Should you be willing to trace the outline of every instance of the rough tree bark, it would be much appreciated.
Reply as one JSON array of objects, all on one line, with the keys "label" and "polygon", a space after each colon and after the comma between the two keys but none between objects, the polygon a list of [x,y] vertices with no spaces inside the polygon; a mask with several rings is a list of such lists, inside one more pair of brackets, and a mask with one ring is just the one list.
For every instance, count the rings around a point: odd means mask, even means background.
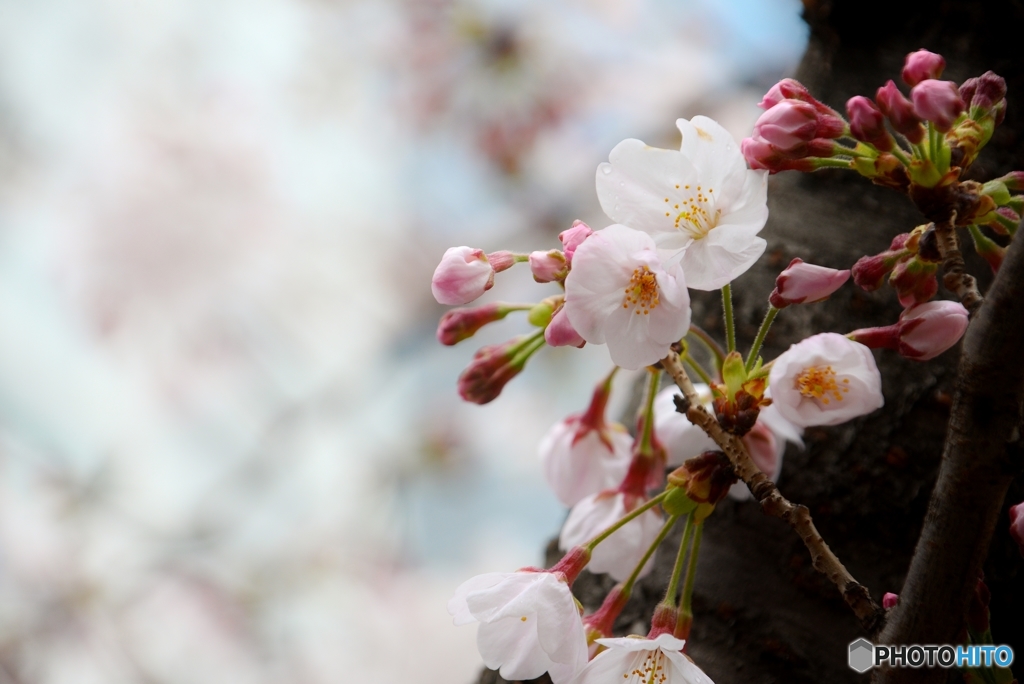
[{"label": "rough tree bark", "polygon": [[[926,589],[903,587],[936,479],[955,390],[958,350],[926,363],[908,361],[891,352],[876,353],[883,376],[885,407],[870,417],[842,426],[807,430],[805,451],[789,448],[778,487],[792,502],[807,505],[822,536],[856,579],[870,589],[876,601],[888,591],[920,597],[937,612],[962,610],[958,605],[943,604]],[[788,524],[762,514],[755,503],[725,501],[707,521],[700,554],[694,600],[695,619],[688,652],[717,684],[785,681],[790,684],[862,682],[868,679],[846,667],[847,643],[865,633],[832,584],[812,570],[807,552]],[[859,0],[803,1],[812,38],[796,76],[822,100],[842,111],[847,99],[856,94],[871,95],[890,78],[897,80],[905,53],[924,47],[944,55],[948,64],[944,77],[958,82],[990,69],[1008,79],[1008,115],[969,176],[984,180],[1024,166],[1024,65],[1015,48],[1024,19],[1024,4],[1011,0],[865,2]],[[908,199],[850,173],[825,171],[810,175],[788,172],[772,178],[769,191],[768,256],[734,285],[740,348],[752,341],[777,274],[793,257],[836,268],[848,268],[858,257],[884,250],[893,236],[925,222]],[[992,630],[995,640],[1024,655],[1024,563],[1007,533],[1007,507],[1024,498],[1022,482],[1002,474],[1003,483],[983,495],[1000,499],[1008,482],[1009,494],[996,513],[976,522],[979,538],[995,527],[982,568],[992,593]],[[822,331],[844,332],[896,320],[901,307],[888,287],[869,294],[847,286],[825,304],[791,307],[780,314],[764,348],[769,359],[805,336]],[[674,554],[671,543],[659,557],[657,570],[640,585],[616,626],[619,633],[641,633],[667,581]],[[586,608],[596,608],[612,581],[583,574],[575,588]],[[718,296],[695,297],[695,323],[721,332]],[[919,627],[940,624],[934,613],[894,614],[887,636],[905,620],[918,625],[917,635],[933,634]],[[967,248],[968,267],[988,289],[987,266]],[[502,682],[495,672],[484,671],[480,683]],[[966,582],[967,563],[952,584]],[[1018,680],[1024,678],[1024,665],[1013,665]],[[1007,363],[1021,364],[1019,348]],[[945,635],[958,618],[943,621]]]}]

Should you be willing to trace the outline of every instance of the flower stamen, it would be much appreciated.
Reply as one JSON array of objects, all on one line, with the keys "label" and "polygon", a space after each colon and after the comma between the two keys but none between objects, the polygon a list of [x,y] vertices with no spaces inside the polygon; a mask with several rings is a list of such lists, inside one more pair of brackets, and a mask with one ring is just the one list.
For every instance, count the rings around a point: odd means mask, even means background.
[{"label": "flower stamen", "polygon": [[658,306],[660,300],[657,280],[655,274],[645,265],[635,269],[627,286],[624,291],[623,308],[633,307],[637,315],[642,314],[647,315]]},{"label": "flower stamen", "polygon": [[844,399],[843,394],[850,391],[847,378],[842,379],[841,383],[837,382],[837,375],[831,366],[812,366],[803,370],[797,377],[795,381],[795,386],[802,395],[806,397],[820,400],[825,406],[833,399],[840,402]]}]

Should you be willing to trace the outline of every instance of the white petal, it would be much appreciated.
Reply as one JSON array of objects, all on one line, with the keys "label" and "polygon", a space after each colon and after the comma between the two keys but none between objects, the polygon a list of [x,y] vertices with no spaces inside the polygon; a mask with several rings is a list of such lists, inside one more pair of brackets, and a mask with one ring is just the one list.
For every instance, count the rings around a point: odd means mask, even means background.
[{"label": "white petal", "polygon": [[541,642],[537,635],[536,615],[527,615],[527,620],[523,622],[520,618],[510,617],[492,623],[479,625],[477,636],[477,646],[484,663],[490,669],[500,669],[501,676],[508,680],[524,680],[539,677],[553,664],[541,646]]},{"label": "white petal", "polygon": [[675,151],[651,147],[636,139],[627,139],[615,146],[609,156],[610,163],[600,164],[596,174],[597,194],[604,212],[615,221],[650,233],[676,233],[674,220],[678,210],[673,207],[681,203],[691,195],[686,186],[696,187],[699,181],[697,173],[692,163],[683,155]]},{"label": "white petal", "polygon": [[666,669],[668,677],[665,684],[714,684],[713,680],[681,652],[666,650],[665,655],[670,664]]},{"label": "white petal", "polygon": [[457,588],[453,597],[447,604],[447,610],[454,618],[454,624],[458,626],[468,624],[477,620],[470,612],[466,600],[468,595],[494,587],[511,573],[487,573],[475,576],[464,582]]},{"label": "white petal", "polygon": [[[746,271],[763,253],[766,247],[766,241],[758,237],[751,237],[742,245],[737,245],[736,235],[722,234],[719,240],[712,241],[712,237],[719,229],[713,229],[707,238],[694,241],[683,254],[681,263],[687,278],[687,284],[690,288],[708,291],[721,288]],[[735,246],[741,248],[734,251]]]},{"label": "white petal", "polygon": [[662,649],[680,651],[685,644],[685,640],[679,639],[668,633],[663,633],[654,639],[629,637],[609,638],[598,639],[597,642],[610,648],[621,649],[629,651]]},{"label": "white petal", "polygon": [[680,152],[690,160],[700,173],[702,181],[707,181],[710,187],[718,187],[724,179],[730,176],[746,172],[747,166],[737,144],[730,134],[718,123],[708,117],[698,116],[690,120],[678,119],[676,123],[682,137]]}]

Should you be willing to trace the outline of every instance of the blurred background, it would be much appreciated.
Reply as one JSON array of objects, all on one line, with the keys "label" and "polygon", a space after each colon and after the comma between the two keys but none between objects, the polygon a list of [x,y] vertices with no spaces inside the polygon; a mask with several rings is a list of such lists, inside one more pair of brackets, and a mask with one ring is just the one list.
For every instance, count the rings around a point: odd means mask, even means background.
[{"label": "blurred background", "polygon": [[[586,406],[593,383],[610,367],[604,348],[543,350],[495,403],[482,407],[460,403],[454,381],[477,347],[522,332],[522,319],[506,321],[451,349],[433,339],[441,308],[430,295],[430,275],[447,246],[466,244],[489,251],[551,249],[576,217],[603,228],[592,179],[614,144],[630,136],[664,148],[678,145],[675,118],[709,114],[741,138],[750,131],[762,92],[793,68],[807,41],[798,0],[39,0],[0,0],[0,683],[470,682],[480,665],[473,627],[454,628],[444,606],[456,585],[473,574],[535,564],[566,513],[543,484],[535,447],[557,419]],[[522,266],[500,274],[485,300],[533,301],[553,293]]]}]

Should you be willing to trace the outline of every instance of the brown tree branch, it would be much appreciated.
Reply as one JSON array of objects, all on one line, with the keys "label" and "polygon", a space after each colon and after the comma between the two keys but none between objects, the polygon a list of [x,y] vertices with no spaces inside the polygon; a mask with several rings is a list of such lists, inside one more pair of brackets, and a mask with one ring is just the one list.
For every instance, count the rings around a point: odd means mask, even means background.
[{"label": "brown tree branch", "polygon": [[[1007,448],[1021,441],[1019,432],[1020,406],[1024,385],[1024,260],[1024,240],[1014,240],[987,296],[966,332],[941,467],[898,606],[892,610],[878,641],[885,644],[957,644],[970,594],[976,585],[1007,489],[1022,466],[1019,448]],[[908,668],[876,671],[875,683],[896,684],[946,681],[944,669]]]},{"label": "brown tree branch", "polygon": [[794,505],[781,494],[776,486],[753,462],[743,442],[736,436],[725,432],[717,421],[703,406],[677,354],[671,352],[661,363],[682,391],[686,400],[679,409],[684,409],[688,419],[707,433],[729,458],[738,477],[744,481],[766,514],[780,518],[789,524],[801,538],[811,555],[813,567],[832,581],[865,629],[874,633],[884,618],[884,612],[872,599],[867,589],[857,582],[828,546],[815,527],[808,509],[802,505]]},{"label": "brown tree branch", "polygon": [[984,301],[978,289],[976,279],[966,271],[966,265],[959,246],[959,241],[955,231],[956,211],[946,220],[937,221],[934,223],[938,249],[942,259],[944,273],[943,278],[943,285],[957,296],[973,317]]}]

